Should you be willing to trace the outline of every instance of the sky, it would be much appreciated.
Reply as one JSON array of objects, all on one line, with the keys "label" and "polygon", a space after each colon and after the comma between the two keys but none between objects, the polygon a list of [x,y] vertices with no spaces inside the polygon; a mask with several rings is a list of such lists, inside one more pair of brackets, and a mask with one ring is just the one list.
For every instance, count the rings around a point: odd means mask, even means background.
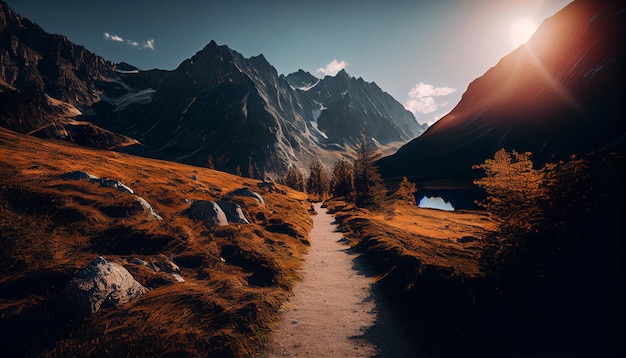
[{"label": "sky", "polygon": [[250,1],[238,0],[203,1],[199,0],[90,0],[5,0],[14,11],[38,24],[47,32],[61,34],[108,60],[129,63],[143,70],[156,68],[171,70],[203,48],[212,40],[229,47],[247,57],[263,54],[281,75],[302,69],[320,77],[345,69],[352,76],[376,83],[414,114],[418,122],[431,124],[454,108],[471,81],[479,77],[520,44],[511,40],[511,30],[516,29],[517,36],[565,7],[572,0],[444,0],[432,1],[410,0],[321,0],[317,1],[285,0]]}]

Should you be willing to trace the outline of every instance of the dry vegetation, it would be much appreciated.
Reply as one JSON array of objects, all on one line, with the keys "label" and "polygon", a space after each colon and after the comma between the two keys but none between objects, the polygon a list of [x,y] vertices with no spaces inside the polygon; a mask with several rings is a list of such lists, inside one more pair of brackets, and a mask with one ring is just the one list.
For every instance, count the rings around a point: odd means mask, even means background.
[{"label": "dry vegetation", "polygon": [[[0,128],[0,350],[11,355],[78,356],[106,355],[115,356],[251,356],[262,346],[265,335],[278,317],[277,311],[286,298],[297,275],[312,223],[308,215],[305,195],[285,188],[271,193],[259,187],[257,181],[215,171],[168,162],[146,159],[105,151],[83,149],[21,135]],[[60,299],[62,289],[74,272],[99,255],[124,265],[139,282],[152,290],[135,301],[113,308],[103,309],[87,318],[80,318]],[[218,200],[228,196],[229,191],[246,186],[264,196],[265,205],[246,197],[229,197],[241,206],[251,225],[233,224],[215,229],[182,214],[194,200]],[[137,195],[145,199],[164,220],[160,221],[138,205],[133,195],[82,180],[64,180],[61,175],[75,170],[118,180],[133,189]],[[171,277],[128,262],[131,256],[148,261],[164,255],[180,266],[184,282],[175,282]]]},{"label": "dry vegetation", "polygon": [[336,212],[337,217],[354,246],[361,246],[367,251],[385,252],[394,256],[403,256],[414,259],[422,267],[432,266],[448,270],[451,275],[471,277],[479,275],[479,266],[478,259],[482,247],[481,243],[486,234],[496,229],[494,222],[487,213],[480,211],[459,211],[451,212],[424,208],[397,202],[385,212],[368,211],[367,209],[357,209],[353,205],[335,201],[329,204],[330,209]]},{"label": "dry vegetation", "polygon": [[478,293],[482,288],[482,274],[479,260],[482,252],[484,238],[496,229],[496,224],[487,213],[480,211],[459,211],[451,212],[421,208],[398,201],[379,212],[358,208],[345,202],[331,201],[328,205],[354,248],[373,266],[374,273],[378,278],[377,283],[391,299],[400,316],[406,319],[405,328],[412,337],[420,353],[438,356],[458,356],[471,355],[468,350],[467,337],[481,334],[472,331],[480,314],[475,308]]}]

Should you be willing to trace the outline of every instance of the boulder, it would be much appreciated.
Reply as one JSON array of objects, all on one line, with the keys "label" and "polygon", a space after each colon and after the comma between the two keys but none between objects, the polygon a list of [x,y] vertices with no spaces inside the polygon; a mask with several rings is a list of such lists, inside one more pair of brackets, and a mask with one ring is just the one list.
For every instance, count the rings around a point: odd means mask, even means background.
[{"label": "boulder", "polygon": [[97,311],[101,308],[112,307],[125,303],[137,298],[148,291],[146,288],[136,281],[130,273],[122,266],[112,262],[108,262],[102,257],[98,257],[90,262],[87,266],[78,271],[74,276],[67,284],[64,291],[67,301],[74,305],[81,312],[87,314],[93,313]]},{"label": "boulder", "polygon": [[230,195],[235,196],[244,196],[251,197],[257,200],[260,204],[264,204],[264,198],[263,200],[262,196],[257,193],[254,192],[248,188],[240,188],[231,192]]},{"label": "boulder", "polygon": [[224,200],[219,200],[217,203],[224,212],[226,216],[228,221],[232,223],[249,224],[250,223],[245,216],[239,204]]},{"label": "boulder", "polygon": [[223,226],[228,225],[228,221],[225,213],[216,202],[210,201],[205,201],[203,200],[194,202],[185,212],[191,219],[203,221],[206,225],[213,226]]}]

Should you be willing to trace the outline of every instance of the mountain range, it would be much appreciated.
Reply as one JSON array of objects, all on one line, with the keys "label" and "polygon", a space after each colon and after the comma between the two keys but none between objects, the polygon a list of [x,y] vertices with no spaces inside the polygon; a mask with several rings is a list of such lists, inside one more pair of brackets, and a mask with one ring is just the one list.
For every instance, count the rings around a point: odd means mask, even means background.
[{"label": "mountain range", "polygon": [[142,71],[126,63],[114,64],[69,41],[66,37],[48,34],[37,25],[21,17],[0,2],[0,102],[4,109],[0,115],[0,125],[9,129],[42,137],[68,140],[74,143],[196,165],[210,165],[218,169],[249,176],[280,175],[293,166],[305,169],[314,158],[319,157],[329,169],[336,159],[346,157],[360,131],[373,138],[380,148],[389,151],[420,135],[427,127],[416,122],[415,117],[399,103],[375,84],[351,77],[345,71],[320,79],[303,71],[285,76],[279,74],[263,55],[247,58],[226,46],[212,41],[203,49],[171,71],[158,70]]},{"label": "mountain range", "polygon": [[[624,3],[620,1],[575,1],[543,23],[532,38],[470,84],[459,103],[451,112],[429,128],[416,122],[412,114],[375,84],[350,76],[344,71],[320,79],[303,70],[281,76],[263,55],[247,58],[226,46],[211,42],[172,71],[156,70],[142,71],[127,63],[113,64],[72,43],[62,36],[48,34],[38,26],[16,14],[0,1],[0,35],[0,125],[12,130],[44,137],[69,140],[74,143],[209,167],[249,176],[280,175],[293,165],[304,169],[317,156],[330,168],[335,160],[348,156],[355,139],[361,131],[389,153],[398,148],[398,152],[378,161],[381,173],[391,183],[406,175],[423,193],[440,191],[465,192],[473,188],[472,180],[481,174],[470,168],[490,157],[500,148],[533,153],[533,159],[539,164],[603,148],[623,146],[624,122]],[[471,204],[475,198],[474,191],[466,201]]]}]

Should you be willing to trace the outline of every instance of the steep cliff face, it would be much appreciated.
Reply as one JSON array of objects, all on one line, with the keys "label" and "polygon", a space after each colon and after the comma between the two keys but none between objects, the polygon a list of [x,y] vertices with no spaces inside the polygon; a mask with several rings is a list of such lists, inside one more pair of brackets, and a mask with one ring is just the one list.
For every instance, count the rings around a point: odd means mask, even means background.
[{"label": "steep cliff face", "polygon": [[540,163],[568,156],[574,153],[582,153],[623,142],[624,128],[624,39],[626,16],[624,1],[602,1],[575,1],[544,22],[528,42],[505,57],[494,67],[470,84],[457,107],[418,138],[407,144],[394,155],[380,160],[380,166],[385,176],[392,177],[407,175],[420,182],[433,182],[447,180],[469,186],[474,175],[470,167],[490,157],[500,148],[533,152],[533,160]]},{"label": "steep cliff face", "polygon": [[86,108],[99,101],[102,89],[117,81],[113,64],[79,46],[72,43],[64,36],[48,34],[37,25],[13,12],[4,2],[0,2],[0,105],[3,109],[0,113],[0,125],[19,132],[35,134],[42,137],[65,139],[82,144],[91,143],[97,147],[106,148],[113,147],[118,144],[128,142],[128,138],[104,131],[88,123],[73,121],[81,112],[78,108]]}]

